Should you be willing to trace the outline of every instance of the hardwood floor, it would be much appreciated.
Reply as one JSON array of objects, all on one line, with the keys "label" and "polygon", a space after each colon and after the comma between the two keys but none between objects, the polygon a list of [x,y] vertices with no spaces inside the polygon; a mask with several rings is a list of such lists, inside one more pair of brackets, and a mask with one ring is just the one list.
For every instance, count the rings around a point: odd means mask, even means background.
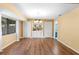
[{"label": "hardwood floor", "polygon": [[76,53],[70,49],[63,45],[59,42],[53,39],[46,38],[44,39],[22,39],[18,42],[16,42],[4,49],[2,53],[0,53],[2,55],[71,55],[78,54]]}]

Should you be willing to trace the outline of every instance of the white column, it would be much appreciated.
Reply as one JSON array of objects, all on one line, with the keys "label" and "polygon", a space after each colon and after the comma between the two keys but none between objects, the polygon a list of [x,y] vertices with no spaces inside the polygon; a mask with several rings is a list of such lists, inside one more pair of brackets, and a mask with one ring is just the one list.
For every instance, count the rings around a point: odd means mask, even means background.
[{"label": "white column", "polygon": [[19,20],[17,20],[16,23],[16,33],[17,41],[21,40],[20,39],[19,34]]},{"label": "white column", "polygon": [[2,38],[2,29],[1,18],[1,14],[0,17],[0,53],[2,51],[2,47],[3,43]]}]

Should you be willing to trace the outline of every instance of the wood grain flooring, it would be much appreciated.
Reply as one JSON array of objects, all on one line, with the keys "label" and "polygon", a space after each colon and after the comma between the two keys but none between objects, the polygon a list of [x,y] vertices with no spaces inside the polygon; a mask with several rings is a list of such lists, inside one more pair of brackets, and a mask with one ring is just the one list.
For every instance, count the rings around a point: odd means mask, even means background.
[{"label": "wood grain flooring", "polygon": [[58,41],[51,38],[47,38],[43,39],[39,38],[40,39],[32,39],[26,38],[28,39],[22,39],[18,42],[16,42],[12,44],[6,48],[4,49],[2,53],[0,53],[2,55],[77,55],[77,53],[76,53],[70,49],[63,45],[59,42]]}]

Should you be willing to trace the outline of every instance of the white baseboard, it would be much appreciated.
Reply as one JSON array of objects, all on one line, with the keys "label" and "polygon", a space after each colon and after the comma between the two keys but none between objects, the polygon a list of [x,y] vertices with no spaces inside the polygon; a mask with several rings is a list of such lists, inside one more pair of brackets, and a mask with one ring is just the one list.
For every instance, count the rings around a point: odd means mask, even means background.
[{"label": "white baseboard", "polygon": [[2,50],[10,45],[15,42],[17,41],[14,41],[8,44],[3,47],[2,47],[1,51]]},{"label": "white baseboard", "polygon": [[79,51],[78,51],[66,44],[59,40],[58,39],[59,42],[71,49],[77,53],[79,53]]}]

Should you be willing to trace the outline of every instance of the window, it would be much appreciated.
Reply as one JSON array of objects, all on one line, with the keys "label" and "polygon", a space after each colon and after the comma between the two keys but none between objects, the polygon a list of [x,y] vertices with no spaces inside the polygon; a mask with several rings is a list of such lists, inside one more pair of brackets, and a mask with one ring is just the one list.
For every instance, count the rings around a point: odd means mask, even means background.
[{"label": "window", "polygon": [[8,18],[2,17],[2,35],[11,34],[16,32],[16,21],[14,20],[12,20]]}]

